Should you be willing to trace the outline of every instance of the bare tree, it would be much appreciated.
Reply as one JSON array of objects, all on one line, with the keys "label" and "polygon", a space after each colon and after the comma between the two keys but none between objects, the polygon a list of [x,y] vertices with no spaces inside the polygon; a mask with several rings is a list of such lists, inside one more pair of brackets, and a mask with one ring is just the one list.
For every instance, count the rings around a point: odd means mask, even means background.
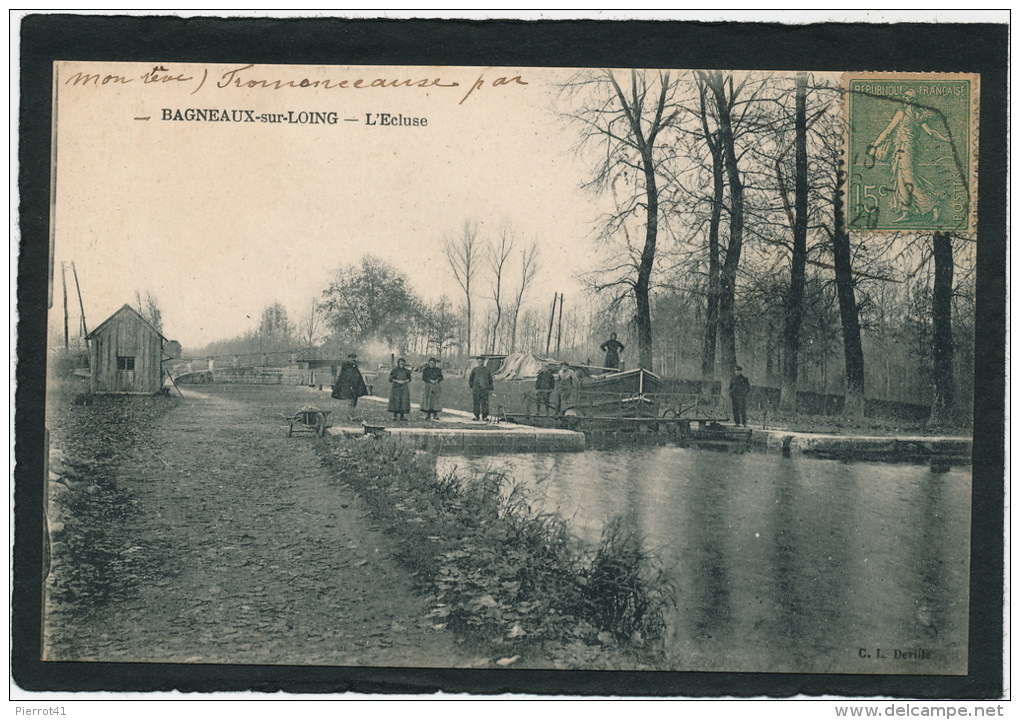
[{"label": "bare tree", "polygon": [[459,322],[454,312],[449,298],[444,295],[440,300],[425,309],[425,329],[427,333],[426,349],[430,352],[429,348],[435,348],[436,357],[442,357],[443,351],[456,343],[457,333]]},{"label": "bare tree", "polygon": [[639,250],[611,271],[616,276],[594,286],[597,291],[621,287],[634,298],[639,360],[640,367],[651,369],[653,350],[650,294],[660,226],[663,219],[660,210],[661,183],[668,183],[659,166],[669,154],[669,142],[662,132],[674,124],[678,111],[675,102],[677,82],[668,71],[632,71],[625,89],[612,70],[581,72],[565,86],[565,91],[580,99],[580,108],[568,115],[581,125],[581,147],[594,145],[598,156],[593,179],[585,186],[600,193],[621,179],[631,185],[634,195],[615,214],[604,219],[602,235],[604,239],[616,236],[633,217],[644,221],[644,239]]},{"label": "bare tree", "polygon": [[[792,236],[790,275],[790,285],[787,293],[783,332],[783,379],[780,398],[780,408],[786,410],[795,410],[806,278],[808,211],[807,205],[808,197],[807,122],[806,106],[807,84],[807,72],[798,72],[796,78],[795,125],[794,145],[795,149],[794,190],[794,208],[791,214]],[[777,161],[777,171],[783,188],[781,163]],[[783,191],[784,204],[789,204]]]},{"label": "bare tree", "polygon": [[314,297],[311,301],[309,310],[306,314],[302,315],[299,321],[299,331],[306,348],[310,349],[314,348],[317,342],[321,340],[321,335],[320,331],[321,323],[321,318],[317,300]]},{"label": "bare tree", "polygon": [[460,238],[455,238],[450,236],[444,237],[444,254],[458,283],[465,294],[466,312],[466,320],[465,325],[467,354],[470,355],[472,350],[472,282],[477,272],[481,249],[478,239],[478,229],[476,223],[466,220]]},{"label": "bare tree", "polygon": [[277,301],[264,308],[260,317],[260,322],[258,331],[259,349],[265,351],[289,350],[294,334],[294,327],[289,318],[286,308]]},{"label": "bare tree", "polygon": [[839,133],[827,133],[826,158],[832,165],[832,181],[828,191],[831,195],[831,207],[832,229],[823,224],[831,242],[833,265],[840,315],[844,354],[844,368],[845,390],[844,413],[850,416],[863,417],[865,406],[865,363],[861,331],[861,317],[853,266],[853,255],[850,235],[845,226],[843,199],[843,189],[845,174],[841,166],[841,148]]},{"label": "bare tree", "polygon": [[512,308],[509,351],[514,352],[516,348],[518,321],[524,296],[529,286],[533,281],[538,269],[537,261],[538,249],[537,243],[533,242],[529,247],[521,250],[521,266],[520,283],[517,290],[514,303]]},{"label": "bare tree", "polygon": [[860,312],[856,294],[852,266],[850,236],[845,227],[841,184],[843,172],[837,168],[837,182],[833,188],[833,228],[831,236],[833,259],[840,313],[844,352],[844,370],[846,389],[844,408],[845,413],[852,416],[863,416],[865,393],[865,366],[861,333]]},{"label": "bare tree", "polygon": [[492,273],[490,283],[491,298],[495,306],[492,318],[492,325],[489,334],[490,339],[489,348],[490,353],[495,353],[499,335],[499,328],[502,320],[503,310],[503,294],[504,272],[505,265],[515,246],[515,241],[512,229],[505,222],[500,229],[498,242],[487,246],[487,260]]},{"label": "bare tree", "polygon": [[699,75],[712,94],[718,126],[718,139],[726,175],[729,198],[729,238],[724,261],[720,271],[719,294],[719,331],[721,338],[722,366],[727,373],[737,364],[735,330],[735,297],[737,276],[743,245],[745,214],[745,188],[739,164],[734,126],[734,111],[740,97],[747,86],[748,77],[736,84],[733,77],[717,70],[700,72]]},{"label": "bare tree", "polygon": [[952,319],[952,305],[954,262],[951,234],[937,231],[932,237],[932,251],[934,262],[934,278],[932,296],[932,342],[933,394],[930,420],[935,425],[946,419],[955,399],[954,350]]},{"label": "bare tree", "polygon": [[701,373],[703,381],[712,381],[715,376],[718,328],[718,319],[720,288],[720,266],[719,239],[725,188],[725,171],[722,148],[719,140],[718,131],[709,128],[708,87],[705,78],[699,75],[698,80],[699,110],[698,116],[700,121],[702,135],[710,153],[712,180],[712,197],[707,238],[708,264],[707,303],[704,333],[702,343]]},{"label": "bare tree", "polygon": [[135,294],[138,312],[162,334],[163,328],[162,312],[159,304],[158,299],[152,291],[146,289],[144,297],[141,292],[136,290]]}]

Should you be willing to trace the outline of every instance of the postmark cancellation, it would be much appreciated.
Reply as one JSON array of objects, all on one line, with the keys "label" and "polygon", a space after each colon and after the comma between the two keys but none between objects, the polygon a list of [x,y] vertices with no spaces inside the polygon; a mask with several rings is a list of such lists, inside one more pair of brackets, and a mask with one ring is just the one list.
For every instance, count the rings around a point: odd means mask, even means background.
[{"label": "postmark cancellation", "polygon": [[845,73],[843,79],[845,125],[846,193],[844,206],[847,230],[871,232],[950,232],[960,234],[974,234],[977,224],[977,183],[979,75],[970,74]]}]

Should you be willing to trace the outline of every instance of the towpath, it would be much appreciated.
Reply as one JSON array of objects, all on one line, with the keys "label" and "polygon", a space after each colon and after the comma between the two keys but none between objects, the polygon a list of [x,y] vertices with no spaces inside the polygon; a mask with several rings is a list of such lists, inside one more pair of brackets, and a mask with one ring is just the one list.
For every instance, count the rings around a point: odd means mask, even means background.
[{"label": "towpath", "polygon": [[[432,667],[463,667],[486,662],[466,653],[448,632],[432,627],[425,599],[415,593],[408,573],[393,560],[394,541],[372,528],[358,496],[327,475],[314,453],[311,436],[288,438],[277,407],[267,394],[227,397],[188,392],[180,405],[153,423],[150,440],[128,450],[117,465],[114,481],[122,505],[103,531],[117,552],[103,581],[110,585],[104,603],[84,609],[65,599],[49,604],[46,638],[46,659],[149,662]],[[77,558],[61,557],[59,545],[54,548],[54,573]]]}]

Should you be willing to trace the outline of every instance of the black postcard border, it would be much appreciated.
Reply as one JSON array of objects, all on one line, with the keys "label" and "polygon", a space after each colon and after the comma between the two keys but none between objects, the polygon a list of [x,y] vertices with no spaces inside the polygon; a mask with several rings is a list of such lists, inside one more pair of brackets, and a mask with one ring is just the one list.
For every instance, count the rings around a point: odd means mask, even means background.
[{"label": "black postcard border", "polygon": [[[1005,374],[1007,118],[1008,26],[1004,24],[788,24],[643,21],[387,20],[324,18],[236,18],[38,14],[20,18],[21,65],[19,123],[20,256],[18,262],[18,316],[12,620],[12,678],[28,691],[283,691],[293,693],[452,693],[602,696],[693,697],[818,696],[926,698],[994,698],[1002,696],[1004,425]],[[975,72],[981,75],[978,263],[969,671],[965,676],[842,675],[675,672],[613,672],[92,663],[44,663],[40,661],[42,499],[47,302],[49,275],[51,76],[53,60],[382,65],[572,66],[861,71]]]}]

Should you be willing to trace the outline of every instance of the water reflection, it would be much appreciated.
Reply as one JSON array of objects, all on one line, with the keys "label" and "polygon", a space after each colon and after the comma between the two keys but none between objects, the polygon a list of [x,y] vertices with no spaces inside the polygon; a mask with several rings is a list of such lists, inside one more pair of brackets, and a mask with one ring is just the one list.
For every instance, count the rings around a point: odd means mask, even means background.
[{"label": "water reflection", "polygon": [[[610,518],[622,514],[640,530],[677,585],[678,609],[671,623],[669,649],[677,669],[765,671],[941,674],[966,672],[970,491],[970,472],[958,469],[936,474],[924,466],[854,463],[747,453],[737,454],[671,447],[648,447],[566,454],[526,454],[479,458],[443,457],[440,466],[481,469],[502,466],[530,488],[533,503],[568,517],[575,533],[593,544]],[[892,650],[930,649],[929,660],[894,659]],[[888,661],[875,658],[878,648]]]}]

